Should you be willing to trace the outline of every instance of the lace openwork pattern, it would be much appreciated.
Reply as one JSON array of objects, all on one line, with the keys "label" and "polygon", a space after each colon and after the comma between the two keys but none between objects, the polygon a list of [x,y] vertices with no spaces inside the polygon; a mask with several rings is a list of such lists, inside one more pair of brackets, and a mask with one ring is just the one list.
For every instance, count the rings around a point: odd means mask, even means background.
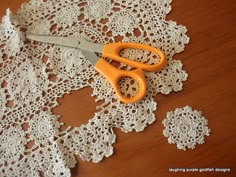
[{"label": "lace openwork pattern", "polygon": [[203,144],[204,142],[204,136],[209,136],[211,130],[208,127],[208,121],[204,116],[203,118],[202,113],[201,111],[193,110],[190,106],[186,106],[183,108],[178,108],[174,110],[176,111],[171,111],[167,113],[167,117],[162,122],[165,127],[163,131],[164,136],[168,137],[168,142],[171,144],[177,144],[177,148],[179,149],[186,150],[186,147],[192,149],[194,149],[197,144]]},{"label": "lace openwork pattern", "polygon": [[[157,93],[166,94],[182,90],[183,83],[187,78],[187,74],[182,68],[182,62],[173,58],[174,54],[181,52],[189,41],[186,34],[187,30],[184,26],[179,25],[172,21],[166,21],[165,17],[171,11],[170,0],[83,0],[33,0],[23,4],[15,15],[8,9],[0,27],[0,164],[0,176],[16,176],[20,177],[31,176],[40,176],[39,172],[49,177],[66,177],[71,176],[70,169],[75,166],[76,162],[74,155],[78,155],[84,160],[95,162],[101,161],[105,157],[113,155],[113,143],[117,140],[112,128],[119,128],[124,132],[143,131],[145,127],[155,121],[155,112],[157,105],[153,98]],[[160,48],[164,51],[168,59],[168,65],[162,72],[146,72],[146,78],[148,82],[148,95],[141,101],[134,104],[122,104],[117,98],[112,88],[104,78],[95,71],[93,67],[80,50],[26,40],[25,33],[32,33],[65,36],[81,36],[92,42],[104,44],[115,42],[117,37],[126,42],[138,42]],[[74,90],[78,90],[85,87],[93,87],[93,92],[92,96],[96,96],[97,101],[104,100],[104,103],[87,123],[79,127],[67,127],[67,129],[60,129],[63,124],[60,120],[60,115],[55,115],[51,110],[58,105],[57,99]],[[137,50],[126,49],[121,55],[139,61],[153,63],[152,54]],[[131,94],[136,83],[124,78],[121,87],[127,94]],[[119,65],[124,69],[132,69],[127,66]],[[50,79],[53,75],[57,79]]]}]

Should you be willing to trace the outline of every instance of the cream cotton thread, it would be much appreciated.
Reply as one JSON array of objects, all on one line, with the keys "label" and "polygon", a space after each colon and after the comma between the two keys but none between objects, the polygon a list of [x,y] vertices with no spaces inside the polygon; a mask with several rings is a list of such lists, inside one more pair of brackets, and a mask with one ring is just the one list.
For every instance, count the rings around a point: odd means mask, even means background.
[{"label": "cream cotton thread", "polygon": [[190,106],[186,106],[183,108],[176,108],[174,112],[172,111],[168,112],[167,115],[166,119],[163,120],[163,124],[165,128],[163,131],[164,136],[168,137],[168,143],[171,144],[176,144],[178,149],[186,150],[186,148],[194,149],[195,148],[197,144],[203,144],[204,142],[204,136],[209,136],[210,130],[208,127],[208,120],[204,117],[202,116],[202,112],[195,110],[193,110]]},{"label": "cream cotton thread", "polygon": [[[153,97],[158,93],[166,94],[182,90],[183,83],[187,78],[187,74],[182,68],[182,62],[173,58],[174,54],[184,51],[184,47],[189,41],[186,28],[171,21],[166,21],[165,17],[171,11],[170,0],[159,0],[151,1],[141,0],[129,1],[119,0],[115,2],[98,0],[93,1],[81,0],[54,0],[50,1],[32,0],[29,3],[24,3],[15,16],[9,9],[0,26],[0,78],[1,84],[0,91],[2,99],[0,103],[1,112],[0,117],[0,150],[2,154],[0,164],[0,176],[29,176],[40,177],[39,171],[43,172],[45,176],[54,177],[71,177],[70,169],[77,163],[74,155],[78,155],[84,160],[95,162],[99,162],[105,157],[113,155],[113,144],[117,138],[112,128],[119,128],[124,132],[143,131],[146,126],[153,123],[156,119],[154,114],[157,104]],[[28,41],[24,38],[26,33],[46,34],[62,36],[82,36],[90,41],[103,44],[115,42],[115,36],[121,36],[124,42],[138,42],[160,48],[164,51],[168,59],[168,65],[163,71],[145,73],[149,85],[147,97],[138,103],[125,105],[120,103],[109,84],[104,78],[95,71],[93,67],[83,55],[81,51],[59,46]],[[63,125],[58,116],[50,111],[58,105],[57,99],[74,90],[78,90],[88,86],[93,88],[93,96],[97,97],[96,101],[104,100],[104,104],[100,106],[94,117],[85,124],[78,127],[68,127],[64,130],[58,129]],[[143,54],[136,50],[125,50],[123,55],[139,61],[147,60],[144,55],[153,56],[150,54]],[[127,79],[122,81],[121,88],[125,92],[132,95],[132,91],[136,84]],[[37,125],[44,125],[46,121],[48,125],[41,134],[36,133]],[[129,21],[116,23],[116,18],[129,17]],[[7,142],[7,138],[17,141],[15,145]],[[32,141],[36,143],[30,148],[26,145]],[[70,59],[66,65],[64,62],[64,56]],[[52,75],[56,76],[56,80],[49,80]],[[119,65],[126,69],[131,69],[129,66]],[[13,101],[13,106],[9,107],[7,103]],[[94,14],[95,9],[100,9],[99,13]],[[139,36],[135,36],[135,30],[139,32]],[[104,4],[104,9],[99,8]],[[149,62],[155,62],[151,58]],[[124,28],[119,27],[122,23]],[[128,83],[129,87],[125,87]]]}]

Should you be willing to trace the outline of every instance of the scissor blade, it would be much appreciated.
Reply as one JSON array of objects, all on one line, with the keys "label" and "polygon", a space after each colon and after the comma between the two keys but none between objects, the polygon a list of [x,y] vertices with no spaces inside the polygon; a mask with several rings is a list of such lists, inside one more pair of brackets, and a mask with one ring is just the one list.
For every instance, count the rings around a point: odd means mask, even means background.
[{"label": "scissor blade", "polygon": [[61,37],[55,36],[41,35],[31,34],[27,34],[26,38],[27,37],[29,39],[41,42],[47,43],[60,45],[70,47],[77,48],[77,41],[79,40],[71,37]]},{"label": "scissor blade", "polygon": [[82,49],[82,53],[86,58],[88,60],[95,66],[97,62],[100,58],[101,57],[99,57],[93,52],[85,50]]},{"label": "scissor blade", "polygon": [[44,35],[32,34],[28,34],[25,36],[29,39],[41,42],[47,43],[60,45],[69,47],[78,48],[86,50],[93,52],[102,53],[103,47],[103,45],[97,44],[90,42],[89,42],[83,38],[77,37],[64,37],[54,36]]}]

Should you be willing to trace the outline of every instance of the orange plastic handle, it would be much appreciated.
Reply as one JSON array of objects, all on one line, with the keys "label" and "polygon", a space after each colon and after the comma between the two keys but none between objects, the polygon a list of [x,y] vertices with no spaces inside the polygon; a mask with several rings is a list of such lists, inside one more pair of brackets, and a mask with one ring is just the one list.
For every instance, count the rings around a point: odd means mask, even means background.
[{"label": "orange plastic handle", "polygon": [[[125,103],[132,103],[137,102],[143,98],[146,94],[147,88],[147,86],[143,70],[139,68],[134,70],[128,71],[121,70],[115,67],[109,63],[107,62],[102,58],[100,58],[96,64],[95,67],[97,71],[107,78],[112,85],[115,90],[116,93],[120,100]],[[120,91],[118,83],[121,77],[126,77],[124,76],[128,76],[132,78],[138,82],[139,86],[139,92],[133,97],[128,98],[122,95],[122,94]]]},{"label": "orange plastic handle", "polygon": [[[146,71],[159,71],[163,69],[166,65],[167,64],[167,60],[165,55],[160,49],[152,47],[147,45],[135,43],[127,43],[120,42],[116,43],[112,43],[104,45],[103,52],[103,57],[111,58],[112,59],[117,61],[121,63],[123,63],[136,68],[140,68]],[[127,59],[127,58],[120,57],[120,54],[119,54],[122,49],[127,49],[125,48],[139,49],[146,50],[152,52],[156,54],[160,57],[160,61],[156,64],[152,65],[146,64],[139,62]]]}]

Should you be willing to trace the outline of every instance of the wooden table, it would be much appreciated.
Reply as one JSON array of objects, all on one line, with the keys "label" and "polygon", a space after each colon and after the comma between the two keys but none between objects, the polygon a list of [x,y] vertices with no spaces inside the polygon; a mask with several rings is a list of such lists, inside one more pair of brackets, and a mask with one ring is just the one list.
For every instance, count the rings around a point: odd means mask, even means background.
[{"label": "wooden table", "polygon": [[[189,78],[184,84],[184,91],[177,93],[173,93],[167,96],[157,95],[158,109],[156,113],[157,121],[140,133],[131,133],[127,134],[123,133],[119,130],[115,130],[118,137],[114,146],[116,151],[113,156],[105,159],[101,163],[95,164],[88,162],[84,162],[79,159],[79,165],[74,169],[72,169],[73,176],[86,177],[155,177],[182,176],[193,177],[197,176],[232,177],[236,177],[236,140],[235,136],[236,116],[236,75],[236,4],[234,0],[193,0],[189,1],[183,0],[174,0],[172,4],[172,11],[167,18],[176,21],[180,24],[186,25],[188,29],[188,34],[191,38],[191,42],[186,48],[184,52],[175,56],[176,59],[180,59],[184,64],[184,68],[189,74]],[[169,145],[162,133],[164,127],[161,123],[165,117],[166,112],[185,105],[189,105],[196,109],[201,110],[203,114],[209,121],[209,127],[212,131],[210,136],[206,138],[206,143],[202,145],[198,145],[196,149],[186,151],[178,150],[175,145]],[[62,119],[67,125],[78,126],[88,121],[94,114],[96,104],[90,96],[92,90],[88,88],[78,91],[74,91],[71,95],[67,95],[58,101],[62,104],[53,111],[62,115]],[[232,172],[220,173],[213,173],[207,172],[197,173],[169,172],[169,168],[230,168]],[[15,12],[16,10],[24,0],[5,0],[0,2],[0,16],[5,15],[5,9],[9,7]],[[67,120],[63,117],[72,117],[72,120]]]}]

